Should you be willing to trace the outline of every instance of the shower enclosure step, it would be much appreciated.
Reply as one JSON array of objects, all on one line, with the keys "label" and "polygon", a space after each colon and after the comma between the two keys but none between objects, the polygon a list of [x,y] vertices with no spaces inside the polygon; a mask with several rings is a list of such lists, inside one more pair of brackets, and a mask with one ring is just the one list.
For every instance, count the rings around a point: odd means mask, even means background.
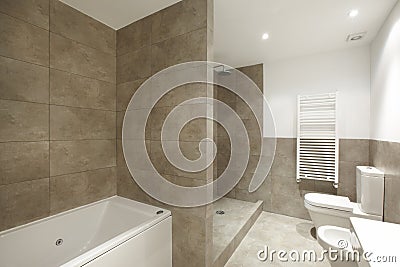
[{"label": "shower enclosure step", "polygon": [[228,198],[222,198],[213,205],[214,210],[213,223],[213,267],[220,267],[224,266],[257,219],[262,211],[262,206],[263,202],[261,201],[254,203]]}]

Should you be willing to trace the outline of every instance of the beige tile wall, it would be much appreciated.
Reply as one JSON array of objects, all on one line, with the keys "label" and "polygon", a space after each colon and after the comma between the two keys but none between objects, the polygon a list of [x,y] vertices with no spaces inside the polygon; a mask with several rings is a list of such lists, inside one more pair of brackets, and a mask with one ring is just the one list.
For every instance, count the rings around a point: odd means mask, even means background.
[{"label": "beige tile wall", "polygon": [[[123,118],[128,104],[132,96],[144,81],[151,76],[166,67],[185,62],[197,60],[207,60],[209,55],[211,23],[207,16],[207,10],[212,10],[211,1],[203,0],[185,0],[140,20],[117,31],[117,157],[118,195],[159,206],[172,210],[173,216],[173,266],[210,266],[212,243],[212,207],[208,206],[190,209],[167,206],[153,199],[143,192],[133,180],[125,163],[121,143]],[[203,85],[193,84],[176,88],[173,92],[168,93],[153,109],[148,120],[145,136],[150,157],[156,168],[165,179],[184,186],[197,186],[206,183],[208,177],[206,172],[194,173],[189,173],[178,170],[167,161],[161,146],[161,125],[170,111],[179,103],[190,98],[207,95],[207,87]],[[186,126],[179,137],[179,141],[186,155],[190,158],[198,156],[198,141],[208,136],[206,121],[197,119]],[[207,108],[204,105],[196,108]]]},{"label": "beige tile wall", "polygon": [[[301,218],[309,219],[308,213],[304,206],[304,194],[311,192],[316,192],[348,196],[352,201],[356,201],[356,166],[369,166],[369,140],[349,139],[344,139],[340,140],[339,171],[339,188],[335,189],[332,184],[328,182],[312,181],[303,180],[299,185],[296,181],[296,139],[292,138],[277,138],[277,144],[275,158],[270,173],[262,186],[255,193],[249,193],[248,189],[250,178],[249,176],[244,176],[241,181],[230,195],[241,200],[249,201],[264,200],[264,210],[280,214]],[[257,160],[251,158],[250,161]]]},{"label": "beige tile wall", "polygon": [[371,164],[375,166],[385,172],[385,196],[384,217],[385,221],[396,223],[400,223],[400,143],[382,141],[370,140],[370,152]]},{"label": "beige tile wall", "polygon": [[116,60],[115,31],[56,0],[5,0],[0,2],[1,41],[0,46],[0,230],[15,226],[116,194]]}]

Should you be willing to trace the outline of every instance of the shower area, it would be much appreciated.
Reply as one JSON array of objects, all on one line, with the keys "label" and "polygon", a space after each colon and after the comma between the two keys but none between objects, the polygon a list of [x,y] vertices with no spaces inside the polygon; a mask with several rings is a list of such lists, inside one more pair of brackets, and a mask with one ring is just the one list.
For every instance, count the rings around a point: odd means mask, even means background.
[{"label": "shower area", "polygon": [[[268,179],[262,185],[260,189],[253,193],[249,193],[249,185],[260,159],[262,138],[263,134],[254,113],[244,100],[231,90],[218,85],[214,85],[213,90],[213,97],[229,106],[239,117],[246,129],[250,148],[248,162],[247,166],[237,185],[224,197],[214,203],[213,204],[213,266],[224,266],[260,215],[263,210],[264,202],[258,199],[265,199],[266,196],[262,197],[258,196],[269,193],[265,189]],[[241,86],[241,79],[238,74],[240,72],[246,75],[257,87],[262,93],[264,85],[263,68],[262,64],[247,66],[235,69],[225,66],[217,66],[214,70],[214,77],[217,81],[222,79],[224,84],[228,85],[232,88],[237,86]],[[231,156],[232,148],[229,133],[218,123],[213,127],[213,138],[217,147],[216,159],[214,162],[214,179],[218,178],[227,168]],[[224,114],[214,107],[214,117],[216,121],[219,121]]]}]

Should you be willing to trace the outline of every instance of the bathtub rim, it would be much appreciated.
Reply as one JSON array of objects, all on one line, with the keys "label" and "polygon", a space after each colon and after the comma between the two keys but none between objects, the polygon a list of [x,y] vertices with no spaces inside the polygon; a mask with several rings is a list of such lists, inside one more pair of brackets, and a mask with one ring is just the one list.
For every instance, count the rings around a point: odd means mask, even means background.
[{"label": "bathtub rim", "polygon": [[60,267],[64,267],[81,266],[86,264],[98,257],[117,247],[127,241],[147,230],[171,216],[171,211],[137,201],[118,196],[113,196],[108,198],[107,198],[81,206],[59,213],[22,225],[0,232],[0,238],[5,235],[21,230],[40,223],[46,222],[55,218],[64,216],[75,212],[81,210],[110,201],[118,201],[119,203],[124,202],[129,206],[129,202],[139,206],[145,209],[163,211],[163,213],[158,215],[156,214],[148,220],[115,236],[103,243],[60,265]]}]

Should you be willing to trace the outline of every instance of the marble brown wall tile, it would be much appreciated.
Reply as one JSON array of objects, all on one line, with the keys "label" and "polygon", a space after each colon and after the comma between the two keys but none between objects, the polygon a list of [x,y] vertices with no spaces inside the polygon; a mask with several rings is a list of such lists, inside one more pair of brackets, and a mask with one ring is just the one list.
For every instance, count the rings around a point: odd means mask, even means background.
[{"label": "marble brown wall tile", "polygon": [[263,64],[256,64],[256,65],[240,67],[240,68],[237,69],[247,76],[257,85],[259,89],[263,91],[264,83],[264,79]]},{"label": "marble brown wall tile", "polygon": [[349,197],[351,201],[356,201],[357,196],[356,195],[356,167],[359,166],[368,166],[369,164],[368,162],[364,163],[358,162],[352,162],[340,161],[339,164],[339,187],[337,191],[337,194],[343,196],[347,196]]},{"label": "marble brown wall tile", "polygon": [[103,198],[110,197],[116,194],[116,182],[115,167],[111,168],[108,168],[60,176],[52,177],[50,179],[50,213],[53,214],[61,212],[70,209],[85,205]]},{"label": "marble brown wall tile", "polygon": [[50,31],[88,46],[110,54],[116,55],[116,32],[111,28],[94,19],[59,1],[52,1],[51,0],[50,18]]},{"label": "marble brown wall tile", "polygon": [[400,159],[400,143],[395,142],[379,141],[371,140],[370,146],[371,162],[377,167],[381,169],[388,175],[396,176],[400,176],[400,169],[399,165]]},{"label": "marble brown wall tile", "polygon": [[183,34],[202,28],[202,29],[207,27],[207,9],[209,6],[207,1],[197,0],[184,0],[153,15],[152,34],[152,43],[158,43],[165,40],[170,39]]},{"label": "marble brown wall tile", "polygon": [[307,211],[304,207],[304,197],[305,191],[300,189],[299,185],[297,183],[295,177],[272,176],[272,185],[271,210],[272,212],[290,216],[297,217],[305,219],[310,219]]},{"label": "marble brown wall tile", "polygon": [[346,162],[364,162],[368,163],[369,161],[369,140],[367,139],[341,139],[340,141],[340,145],[339,156],[341,161]]},{"label": "marble brown wall tile", "polygon": [[[168,107],[175,107],[180,104],[187,100],[190,100],[194,98],[205,97],[207,96],[207,88],[204,84],[198,83],[193,83],[191,84],[187,84],[179,86],[170,91],[166,94],[159,100],[155,106],[155,108]],[[204,104],[204,103],[197,102],[189,105],[195,105]]]},{"label": "marble brown wall tile", "polygon": [[0,185],[0,226],[0,231],[7,229],[7,224],[6,222],[9,217],[7,213],[8,196],[7,195],[7,187],[2,185]]},{"label": "marble brown wall tile", "polygon": [[83,140],[79,141],[50,141],[50,175],[54,176],[91,170],[104,168],[108,167],[112,167],[116,165],[116,144],[115,140]]},{"label": "marble brown wall tile", "polygon": [[[116,36],[116,32],[107,26],[56,0],[52,0],[50,12],[50,105],[50,169],[50,210],[52,214],[71,208],[108,197],[116,193],[116,173],[113,169],[116,165]],[[74,198],[65,198],[69,194],[73,194]],[[99,177],[95,180],[96,172]]]},{"label": "marble brown wall tile", "polygon": [[49,177],[49,144],[48,140],[43,142],[14,142],[0,143],[0,185],[5,184],[9,184],[33,180]]},{"label": "marble brown wall tile", "polygon": [[[154,74],[165,68],[178,64],[190,61],[200,61],[206,59],[207,55],[207,29],[200,29],[195,31],[169,39],[159,43],[152,45],[152,54],[151,58],[152,74]],[[190,49],[186,48],[190,47]]]},{"label": "marble brown wall tile", "polygon": [[61,140],[106,139],[115,139],[116,133],[116,113],[112,111],[95,110],[91,109],[75,108],[50,105],[50,140]]},{"label": "marble brown wall tile", "polygon": [[48,105],[15,101],[0,100],[0,125],[2,126],[0,129],[0,142],[19,141],[41,141],[48,140],[49,134],[49,112]]},{"label": "marble brown wall tile", "polygon": [[49,215],[49,178],[39,180],[29,181],[7,185],[2,188],[0,186],[1,200],[5,199],[6,201],[0,205],[2,209],[2,214],[4,220],[3,225],[4,229],[10,228],[38,219],[45,217]]},{"label": "marble brown wall tile", "polygon": [[45,67],[8,58],[0,57],[0,99],[23,101],[49,104],[49,69]]},{"label": "marble brown wall tile", "polygon": [[16,59],[44,66],[49,66],[49,54],[48,31],[28,23],[19,20],[2,13],[0,13],[0,25],[2,25],[0,29],[0,34],[2,37],[0,40],[0,55],[10,58]]},{"label": "marble brown wall tile", "polygon": [[115,72],[116,60],[114,55],[100,51],[72,40],[66,38],[54,33],[50,33],[50,67],[56,69],[61,70],[75,74],[108,82],[115,83]]},{"label": "marble brown wall tile", "polygon": [[384,211],[384,220],[388,222],[396,223],[400,223],[400,163],[400,143],[393,142],[370,140],[370,156],[371,164],[381,170],[385,173],[385,194],[384,198],[385,202]]},{"label": "marble brown wall tile", "polygon": [[128,82],[117,85],[117,90],[116,103],[117,101],[116,107],[117,111],[125,111],[132,97],[139,88],[145,81],[145,79],[142,79],[129,82]]},{"label": "marble brown wall tile", "polygon": [[0,186],[0,231],[20,225],[49,215],[49,105],[49,63],[48,0],[9,1],[5,0],[0,2],[0,22],[1,26],[0,55],[0,83],[0,124]]},{"label": "marble brown wall tile", "polygon": [[400,176],[385,175],[385,182],[384,215],[384,220],[388,222],[396,223],[400,223],[400,198],[399,194],[400,190]]},{"label": "marble brown wall tile", "polygon": [[337,195],[348,196],[351,201],[355,202],[357,198],[356,193],[356,166],[370,166],[369,155],[369,140],[355,139],[341,139],[339,147],[339,187],[337,190]]},{"label": "marble brown wall tile", "polygon": [[203,217],[195,216],[183,212],[175,211],[172,216],[173,222],[172,232],[173,236],[173,266],[207,266],[204,262],[204,254],[195,252],[204,251],[204,247],[207,243],[207,234],[205,225],[207,224],[207,220]]},{"label": "marble brown wall tile", "polygon": [[[0,230],[23,224],[47,216],[56,212],[101,199],[116,194],[116,133],[116,31],[66,6],[57,0],[5,0],[0,3],[1,38],[0,43],[0,200]],[[50,195],[50,181],[58,180],[53,189]],[[68,139],[61,142],[50,142],[51,139]],[[73,194],[74,198],[65,198],[67,193]],[[49,6],[51,2],[52,8],[50,21]],[[53,22],[50,30],[54,33],[49,32],[49,21]],[[51,57],[53,66],[48,66]],[[75,140],[84,138],[89,140]]]},{"label": "marble brown wall tile", "polygon": [[119,84],[137,80],[146,78],[151,75],[151,52],[150,47],[145,47],[141,49],[117,57],[117,84]]},{"label": "marble brown wall tile", "polygon": [[123,123],[125,112],[117,112],[116,121],[116,128],[117,126],[116,133],[116,138],[118,139],[122,139],[122,131]]},{"label": "marble brown wall tile", "polygon": [[133,51],[139,50],[142,48],[151,46],[151,37],[152,21],[153,17],[151,15],[147,17],[133,23],[117,31],[117,57]]},{"label": "marble brown wall tile", "polygon": [[37,26],[47,30],[49,29],[49,0],[2,0],[0,3],[0,12],[5,13],[11,16],[26,22]]},{"label": "marble brown wall tile", "polygon": [[116,102],[115,98],[115,84],[81,76],[66,72],[52,69],[50,71],[50,103],[56,105],[61,105],[65,106],[114,111]]}]

